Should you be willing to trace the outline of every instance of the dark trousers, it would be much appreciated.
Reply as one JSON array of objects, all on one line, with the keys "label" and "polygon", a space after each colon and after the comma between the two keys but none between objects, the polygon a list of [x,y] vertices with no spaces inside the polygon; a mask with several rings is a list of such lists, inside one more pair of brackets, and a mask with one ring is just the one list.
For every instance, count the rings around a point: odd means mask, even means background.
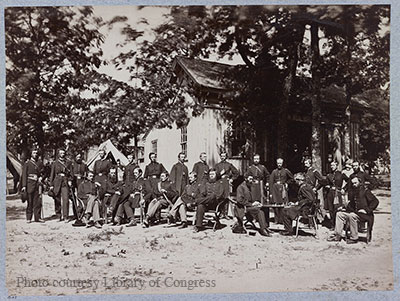
[{"label": "dark trousers", "polygon": [[197,227],[201,227],[203,222],[204,215],[207,209],[208,209],[216,205],[216,201],[215,198],[207,197],[203,197],[205,198],[198,199],[196,200],[197,204],[196,215],[195,222],[195,226]]},{"label": "dark trousers", "polygon": [[37,221],[41,218],[41,211],[42,205],[41,201],[39,197],[39,193],[38,189],[35,189],[32,193],[28,193],[27,205],[26,212],[26,217],[29,222],[32,218],[32,214],[34,216],[34,220]]},{"label": "dark trousers", "polygon": [[259,207],[255,207],[251,206],[253,207],[246,207],[246,217],[251,220],[254,219],[259,223],[260,227],[260,229],[266,229],[267,227],[267,225],[264,213]]},{"label": "dark trousers", "polygon": [[62,208],[62,217],[65,219],[67,219],[69,214],[69,200],[68,187],[66,186],[62,186],[60,189],[60,191],[56,197],[55,200],[56,215],[58,210],[57,206],[61,206]]}]

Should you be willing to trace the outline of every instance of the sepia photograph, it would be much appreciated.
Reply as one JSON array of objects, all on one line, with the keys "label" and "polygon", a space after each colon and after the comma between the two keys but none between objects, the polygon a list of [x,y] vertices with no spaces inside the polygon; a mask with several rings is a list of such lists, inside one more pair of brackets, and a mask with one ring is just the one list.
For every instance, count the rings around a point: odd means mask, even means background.
[{"label": "sepia photograph", "polygon": [[248,293],[393,291],[396,285],[392,253],[391,158],[390,145],[390,5],[310,5],[111,6],[9,6],[4,8],[5,51],[6,145],[5,284],[9,297],[38,296]]}]

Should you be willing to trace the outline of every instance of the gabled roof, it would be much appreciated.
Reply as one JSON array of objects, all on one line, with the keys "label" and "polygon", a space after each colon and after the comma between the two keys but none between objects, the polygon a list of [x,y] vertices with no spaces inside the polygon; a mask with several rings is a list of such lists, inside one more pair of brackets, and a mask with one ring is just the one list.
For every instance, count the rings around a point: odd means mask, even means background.
[{"label": "gabled roof", "polygon": [[230,89],[222,80],[226,77],[229,72],[233,72],[237,70],[239,65],[230,65],[216,62],[212,62],[198,59],[194,59],[182,57],[177,57],[175,60],[174,69],[177,63],[193,81],[202,87],[220,90],[225,91]]}]

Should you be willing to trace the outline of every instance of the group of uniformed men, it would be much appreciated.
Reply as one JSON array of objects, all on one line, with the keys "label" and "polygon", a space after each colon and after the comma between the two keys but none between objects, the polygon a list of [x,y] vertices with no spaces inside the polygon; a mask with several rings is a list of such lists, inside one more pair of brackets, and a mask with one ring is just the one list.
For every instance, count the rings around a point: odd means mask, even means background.
[{"label": "group of uniformed men", "polygon": [[[252,163],[244,174],[244,181],[237,187],[236,197],[230,198],[232,181],[238,178],[239,172],[227,159],[227,152],[220,153],[221,161],[211,169],[207,163],[207,155],[203,151],[200,155],[200,161],[195,163],[191,172],[187,168],[184,153],[178,153],[178,160],[169,173],[158,161],[155,153],[149,153],[150,162],[143,173],[132,154],[128,155],[129,164],[124,167],[114,166],[104,150],[99,150],[99,159],[95,161],[93,171],[89,170],[79,153],[72,162],[66,161],[66,153],[64,149],[59,149],[57,158],[52,165],[49,179],[50,187],[49,193],[55,200],[55,214],[60,221],[69,222],[69,202],[71,198],[75,201],[74,218],[79,219],[80,212],[84,213],[82,220],[88,226],[102,227],[101,221],[110,222],[117,226],[127,221],[127,227],[136,226],[135,210],[139,208],[143,227],[148,227],[158,222],[161,218],[161,209],[168,208],[168,224],[173,224],[180,220],[179,228],[188,228],[187,210],[196,210],[194,221],[194,232],[202,231],[204,215],[207,210],[216,208],[217,204],[229,199],[221,209],[223,214],[228,215],[228,206],[235,222],[231,230],[235,233],[247,233],[243,224],[244,216],[248,221],[254,219],[260,224],[259,233],[264,236],[270,236],[271,232],[267,225],[266,217],[262,209],[265,204],[283,204],[275,208],[275,222],[283,224],[285,229],[281,234],[293,235],[292,221],[300,215],[309,214],[317,208],[317,191],[324,186],[324,207],[335,231],[330,241],[341,240],[345,224],[350,223],[351,238],[350,243],[358,240],[357,224],[360,218],[368,217],[377,206],[377,200],[367,188],[366,182],[371,181],[370,176],[360,169],[358,162],[349,163],[343,171],[338,171],[336,162],[332,162],[330,171],[324,178],[319,171],[312,167],[310,157],[304,160],[305,172],[293,174],[283,166],[283,159],[277,158],[277,167],[270,173],[264,165],[260,164],[260,155],[254,155]],[[43,165],[38,156],[38,150],[34,149],[31,154],[31,158],[24,163],[22,179],[22,192],[27,194],[26,218],[29,224],[33,217],[35,222],[45,222],[41,217],[41,202],[39,198],[39,189],[43,174]],[[297,200],[289,202],[288,185],[294,180],[297,184]]]}]

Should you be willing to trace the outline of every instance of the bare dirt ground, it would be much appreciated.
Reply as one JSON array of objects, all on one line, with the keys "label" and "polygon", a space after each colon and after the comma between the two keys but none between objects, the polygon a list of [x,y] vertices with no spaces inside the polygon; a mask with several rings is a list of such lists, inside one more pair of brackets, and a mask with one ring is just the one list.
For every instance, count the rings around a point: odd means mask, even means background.
[{"label": "bare dirt ground", "polygon": [[[146,229],[137,226],[133,228],[105,226],[101,229],[76,227],[50,219],[45,224],[25,223],[24,206],[19,199],[7,200],[6,283],[10,295],[42,295],[186,293],[315,291],[380,290],[393,290],[391,203],[390,190],[374,190],[381,202],[375,214],[375,224],[372,243],[361,242],[349,246],[343,241],[339,243],[326,242],[329,232],[325,227],[319,227],[317,239],[307,234],[310,230],[305,229],[298,238],[281,236],[277,232],[270,238],[256,236],[232,234],[230,229],[231,221],[222,220],[226,227],[215,232],[208,230],[194,234],[191,227],[181,230],[163,225],[159,225]],[[53,201],[44,195],[44,217],[50,216],[54,213]],[[272,223],[271,228],[280,228]]]}]

